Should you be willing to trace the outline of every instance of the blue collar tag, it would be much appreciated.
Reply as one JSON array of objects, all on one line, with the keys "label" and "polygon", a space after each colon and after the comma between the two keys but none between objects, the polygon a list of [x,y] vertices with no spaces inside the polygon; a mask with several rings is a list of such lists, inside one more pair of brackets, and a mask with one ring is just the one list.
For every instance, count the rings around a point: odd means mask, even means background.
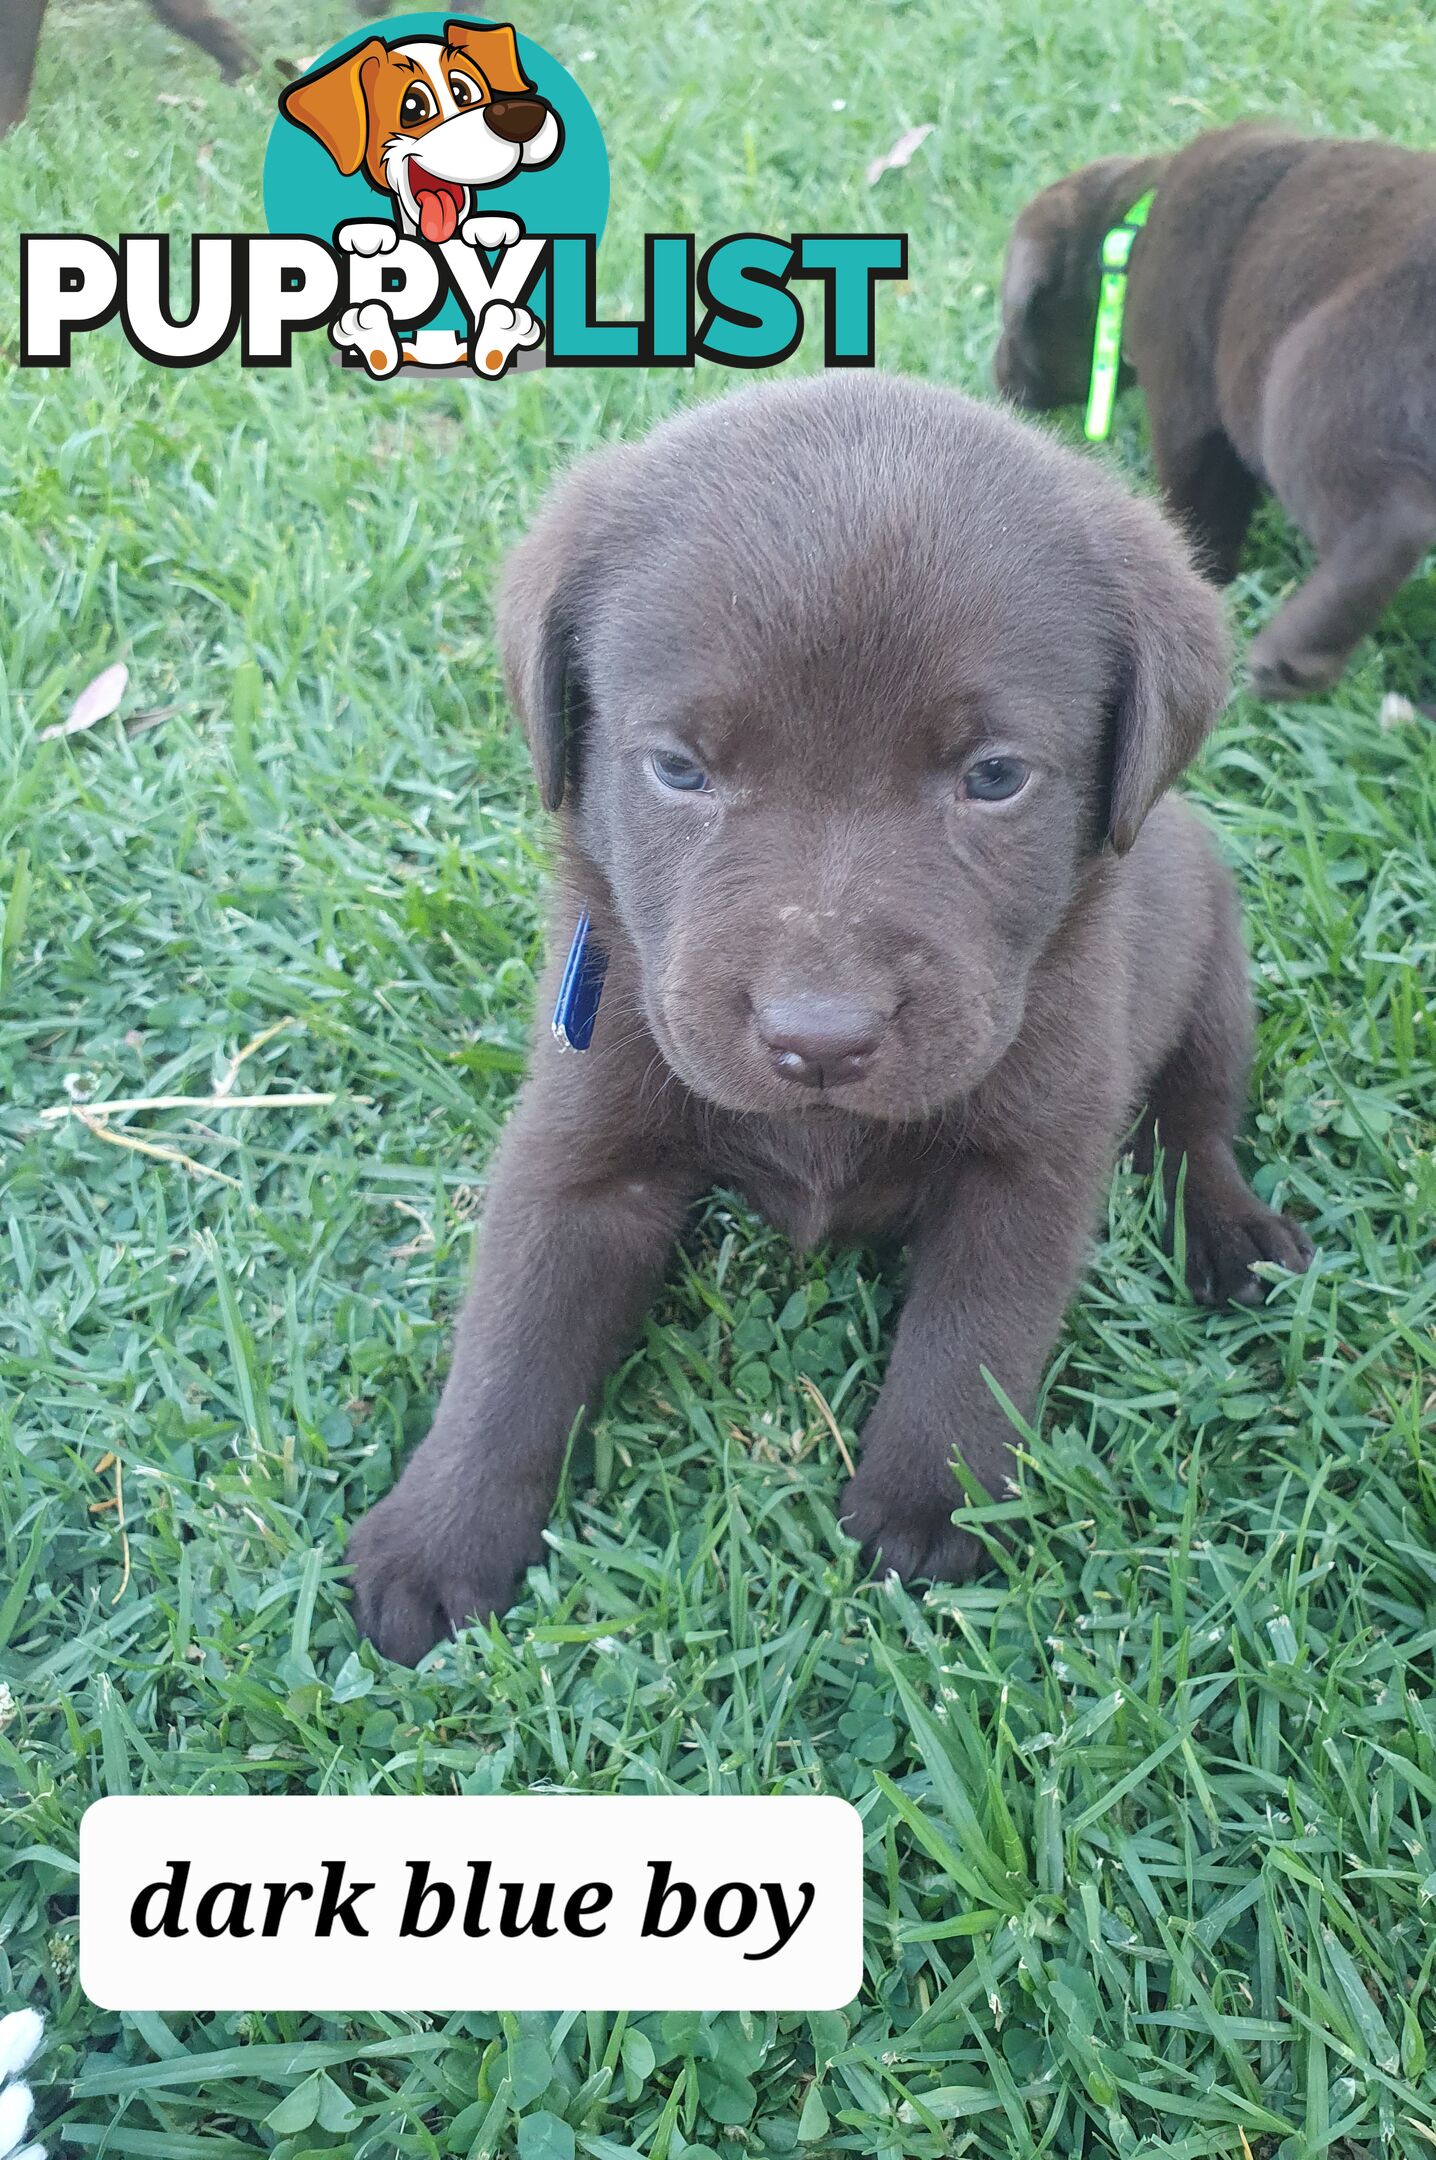
[{"label": "blue collar tag", "polygon": [[592,938],[590,916],[586,909],[580,915],[568,954],[552,1018],[552,1033],[561,1050],[587,1051],[590,1046],[608,963],[607,956]]}]

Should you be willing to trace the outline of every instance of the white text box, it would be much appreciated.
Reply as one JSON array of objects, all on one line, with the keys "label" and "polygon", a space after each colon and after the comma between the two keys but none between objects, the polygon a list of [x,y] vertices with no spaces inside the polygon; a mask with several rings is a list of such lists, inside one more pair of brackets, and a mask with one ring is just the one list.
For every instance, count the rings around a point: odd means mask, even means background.
[{"label": "white text box", "polygon": [[80,1969],[85,1994],[110,2010],[835,2009],[853,2000],[862,1979],[862,1824],[848,1803],[824,1797],[112,1797],[89,1807],[80,1836]]}]

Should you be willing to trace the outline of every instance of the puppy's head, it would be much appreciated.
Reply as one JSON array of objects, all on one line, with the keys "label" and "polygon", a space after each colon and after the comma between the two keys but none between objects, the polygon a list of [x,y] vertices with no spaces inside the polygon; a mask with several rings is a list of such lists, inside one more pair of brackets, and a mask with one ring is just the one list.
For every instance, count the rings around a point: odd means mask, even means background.
[{"label": "puppy's head", "polygon": [[511,560],[499,620],[510,690],[527,729],[546,805],[563,809],[571,841],[599,872],[637,959],[646,1018],[666,1059],[692,1092],[736,1111],[819,1113],[829,1105],[895,1121],[923,1116],[974,1088],[1019,1034],[1031,975],[1101,850],[1129,848],[1152,804],[1195,751],[1224,697],[1227,652],[1219,607],[1157,512],[1010,418],[951,393],[893,379],[833,376],[720,400],[575,470]]},{"label": "puppy's head", "polygon": [[396,196],[410,224],[436,245],[449,240],[474,207],[473,192],[508,179],[517,169],[546,165],[557,155],[563,140],[558,116],[522,73],[512,26],[446,22],[444,38],[411,38],[391,46],[376,36],[284,90],[279,105],[287,117],[319,140],[345,175],[363,169],[374,188]]},{"label": "puppy's head", "polygon": [[996,385],[1005,396],[1026,409],[1044,409],[1080,401],[1088,390],[1101,272],[1101,250],[1105,235],[1155,181],[1163,160],[1113,157],[1091,164],[1043,190],[1021,211],[1008,246],[1001,291],[1002,329],[993,363]]}]

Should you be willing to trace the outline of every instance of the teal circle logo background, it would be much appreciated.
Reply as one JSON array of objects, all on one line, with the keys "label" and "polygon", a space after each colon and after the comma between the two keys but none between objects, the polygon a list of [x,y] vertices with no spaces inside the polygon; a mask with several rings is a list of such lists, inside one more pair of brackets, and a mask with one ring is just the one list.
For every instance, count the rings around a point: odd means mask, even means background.
[{"label": "teal circle logo background", "polygon": [[[527,232],[602,236],[611,191],[606,147],[597,118],[575,79],[540,46],[516,30],[520,65],[537,90],[556,109],[564,129],[563,147],[551,165],[515,173],[503,183],[477,192],[475,210],[518,217]],[[373,189],[362,171],[346,178],[317,140],[279,113],[272,128],[263,167],[263,210],[270,232],[307,234],[330,243],[336,225],[356,219],[392,218],[392,198]],[[460,19],[484,27],[503,18],[471,17],[453,9],[400,14],[336,40],[303,71],[306,75],[377,36],[391,46],[418,37],[443,37],[445,22]],[[465,332],[468,324],[452,294],[432,319],[433,325]],[[546,310],[545,279],[540,279],[530,303],[541,316]]]}]

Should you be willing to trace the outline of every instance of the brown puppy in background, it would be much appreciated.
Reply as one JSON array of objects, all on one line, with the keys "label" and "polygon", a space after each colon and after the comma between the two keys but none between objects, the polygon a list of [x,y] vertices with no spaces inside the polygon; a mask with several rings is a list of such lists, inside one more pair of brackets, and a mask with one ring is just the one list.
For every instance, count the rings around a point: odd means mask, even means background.
[{"label": "brown puppy in background", "polygon": [[[963,1577],[984,1548],[952,1523],[958,1453],[991,1493],[1010,1476],[1012,1431],[983,1374],[1029,1411],[1134,1113],[1148,1104],[1137,1147],[1150,1160],[1154,1123],[1172,1180],[1184,1157],[1187,1269],[1200,1299],[1260,1298],[1259,1261],[1305,1267],[1311,1246],[1246,1188],[1232,1151],[1247,1075],[1251,1003],[1232,887],[1198,821],[1164,791],[1196,751],[1225,697],[1227,657],[1219,605],[1156,510],[1129,498],[1092,464],[957,394],[892,379],[836,375],[720,400],[577,467],[513,557],[499,616],[509,686],[529,736],[544,802],[562,817],[548,975],[528,1079],[494,1165],[474,1282],[432,1433],[349,1542],[359,1624],[388,1654],[411,1661],[467,1618],[505,1608],[540,1545],[566,1442],[651,1301],[690,1202],[715,1183],[732,1184],[797,1241],[907,1239],[912,1273],[891,1363],[840,1513],[870,1555],[910,1577]],[[610,959],[591,1049],[561,1054],[548,1032],[559,966],[582,908]]]},{"label": "brown puppy in background", "polygon": [[1359,641],[1436,540],[1436,156],[1381,143],[1308,140],[1260,122],[1205,135],[1172,158],[1104,159],[1047,188],[1019,216],[1007,257],[995,373],[999,388],[1024,407],[1075,403],[1088,389],[1103,237],[1150,188],[1156,198],[1131,255],[1123,350],[1147,401],[1155,466],[1165,496],[1211,574],[1224,583],[1235,575],[1249,518],[1263,486],[1272,491],[1318,552],[1317,568],[1255,639],[1248,659],[1254,691],[1267,700],[1314,693],[1335,682]]}]

